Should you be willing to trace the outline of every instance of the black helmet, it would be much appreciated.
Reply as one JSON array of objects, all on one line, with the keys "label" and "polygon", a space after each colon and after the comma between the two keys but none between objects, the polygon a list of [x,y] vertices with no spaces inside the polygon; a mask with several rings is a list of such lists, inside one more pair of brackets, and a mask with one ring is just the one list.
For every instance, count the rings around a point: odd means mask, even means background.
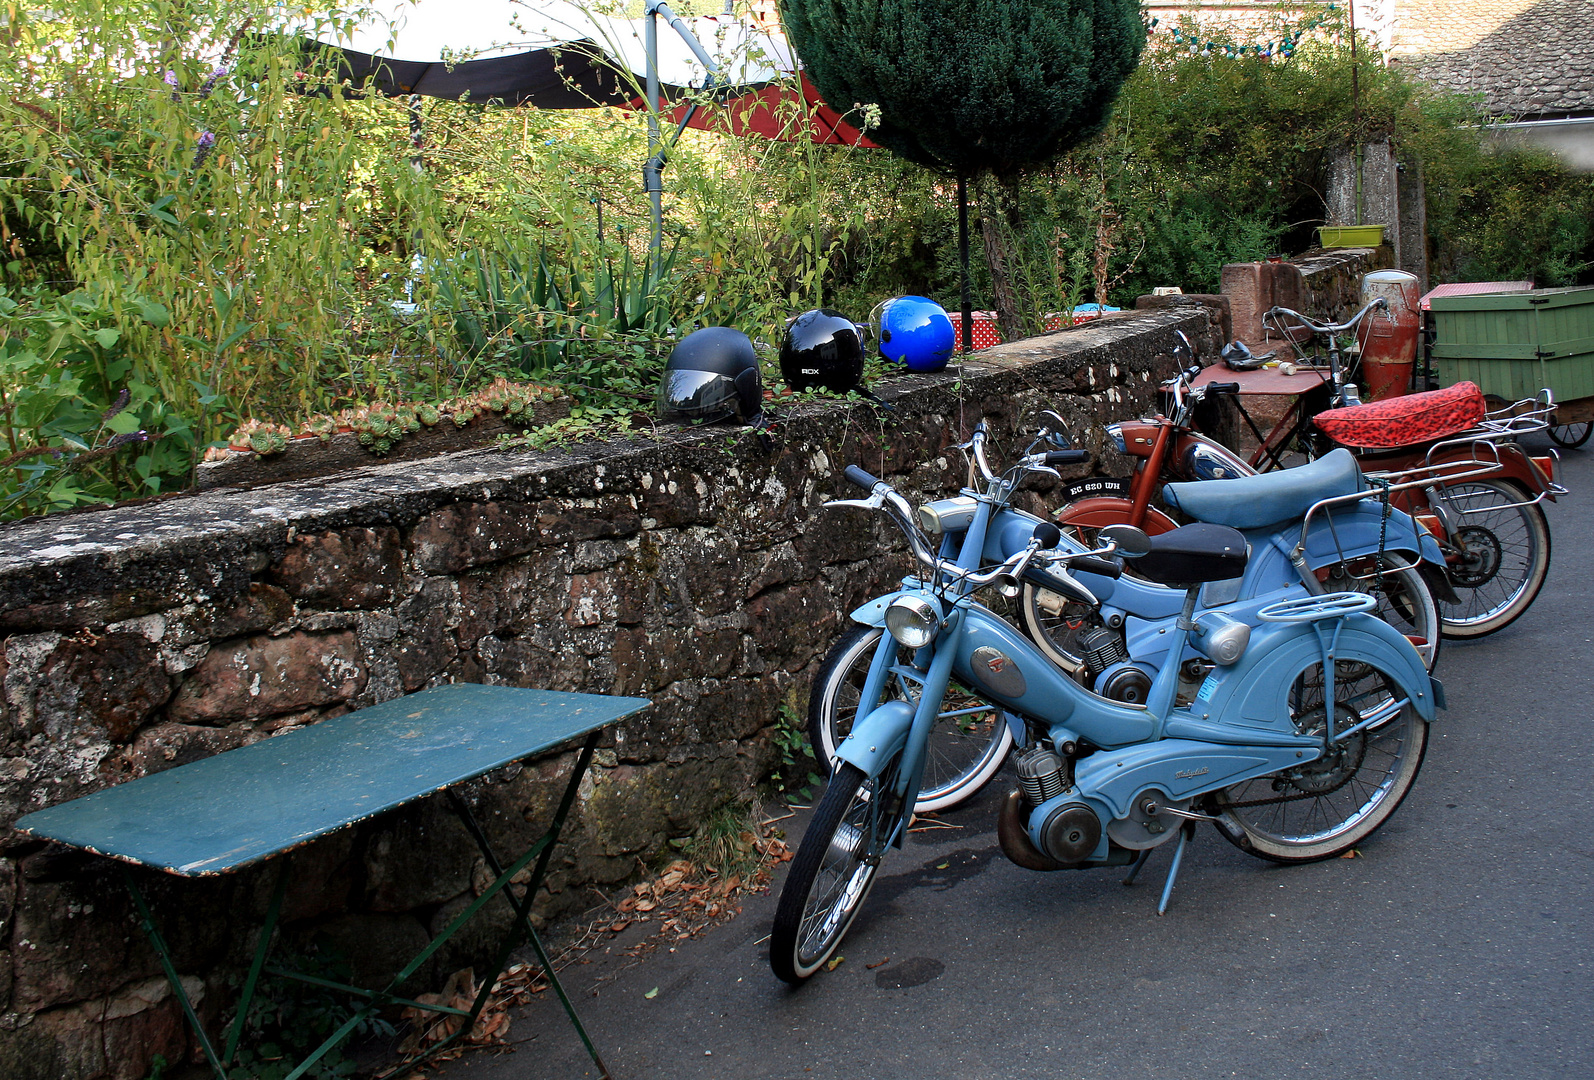
[{"label": "black helmet", "polygon": [[799,315],[788,328],[780,356],[781,372],[788,386],[795,392],[820,387],[837,394],[845,394],[857,388],[862,376],[864,356],[863,342],[857,326],[843,314],[832,309],[814,309]]},{"label": "black helmet", "polygon": [[736,416],[745,422],[756,423],[762,419],[763,396],[757,357],[752,342],[744,333],[729,327],[704,327],[686,336],[671,350],[658,395],[658,411],[661,419],[712,422]]}]

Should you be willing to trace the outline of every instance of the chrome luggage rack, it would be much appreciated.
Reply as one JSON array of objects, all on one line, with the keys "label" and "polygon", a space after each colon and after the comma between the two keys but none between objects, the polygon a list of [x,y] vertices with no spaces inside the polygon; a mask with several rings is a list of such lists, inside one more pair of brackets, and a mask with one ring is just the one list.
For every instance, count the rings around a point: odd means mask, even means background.
[{"label": "chrome luggage rack", "polygon": [[[1312,520],[1321,511],[1326,512],[1338,506],[1349,505],[1369,498],[1384,502],[1394,492],[1488,475],[1503,471],[1495,444],[1486,441],[1481,444],[1490,449],[1494,459],[1486,461],[1476,456],[1470,461],[1444,462],[1416,467],[1395,473],[1365,475],[1377,482],[1369,488],[1348,494],[1324,499],[1312,505],[1302,519],[1299,542],[1289,555],[1298,568],[1304,567],[1304,554]],[[1381,482],[1395,477],[1407,478],[1397,482]]]},{"label": "chrome luggage rack", "polygon": [[[1519,400],[1487,413],[1477,426],[1448,439],[1438,441],[1429,447],[1422,466],[1409,469],[1365,473],[1365,477],[1378,481],[1401,481],[1390,485],[1390,490],[1399,490],[1417,484],[1445,484],[1504,471],[1499,458],[1501,444],[1513,443],[1520,435],[1549,429],[1556,406],[1551,389],[1545,387],[1533,398]],[[1558,482],[1560,455],[1554,448],[1546,448],[1553,463],[1549,475],[1544,476],[1546,489],[1530,500],[1475,509],[1456,508],[1462,515],[1539,504],[1547,495],[1562,496],[1570,491]],[[1471,447],[1472,461],[1432,462],[1435,453],[1461,446]],[[1453,499],[1441,486],[1436,493],[1448,505]],[[1530,456],[1534,469],[1543,472]]]},{"label": "chrome luggage rack", "polygon": [[1336,592],[1327,594],[1301,597],[1268,605],[1256,611],[1257,617],[1263,621],[1291,623],[1308,622],[1332,618],[1340,618],[1352,614],[1370,612],[1377,607],[1376,599],[1365,592]]}]

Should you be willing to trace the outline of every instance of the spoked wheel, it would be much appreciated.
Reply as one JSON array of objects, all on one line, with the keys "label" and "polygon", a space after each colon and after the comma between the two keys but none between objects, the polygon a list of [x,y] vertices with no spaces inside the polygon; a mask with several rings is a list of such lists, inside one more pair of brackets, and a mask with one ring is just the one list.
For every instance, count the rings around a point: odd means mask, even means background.
[{"label": "spoked wheel", "polygon": [[[1077,676],[1086,666],[1077,639],[1087,631],[1101,625],[1096,609],[1091,605],[1071,599],[1053,591],[1025,582],[1018,603],[1017,621],[1021,618],[1024,631],[1050,660],[1072,676]],[[1086,550],[1097,547],[1100,527],[1064,522],[1063,529]],[[1178,526],[1153,507],[1144,517],[1144,530],[1150,535],[1158,535]],[[1135,578],[1134,560],[1124,560],[1124,573]],[[1129,518],[1132,502],[1125,498],[1122,509],[1125,519]]]},{"label": "spoked wheel", "polygon": [[1329,569],[1324,585],[1328,592],[1351,591],[1376,594],[1379,606],[1373,613],[1409,640],[1417,650],[1426,668],[1432,670],[1437,660],[1442,634],[1441,614],[1431,590],[1418,569],[1402,556],[1386,552],[1382,558],[1381,570],[1376,555],[1337,564]]},{"label": "spoked wheel", "polygon": [[1441,608],[1445,636],[1460,639],[1481,637],[1500,630],[1521,616],[1532,604],[1547,577],[1551,552],[1550,530],[1541,505],[1531,504],[1528,492],[1508,481],[1482,480],[1449,484],[1441,490],[1455,530],[1450,540],[1456,554],[1448,569],[1460,604],[1442,603]]},{"label": "spoked wheel", "polygon": [[1071,675],[1076,675],[1084,666],[1083,654],[1078,644],[1078,636],[1099,625],[1099,617],[1092,606],[1026,582],[1021,593],[1021,612],[1025,631],[1050,660]]},{"label": "spoked wheel", "polygon": [[[922,785],[913,809],[920,813],[949,808],[971,797],[998,771],[1012,745],[1012,734],[1000,711],[952,683],[948,688],[937,723],[928,740]],[[878,627],[856,626],[833,647],[817,674],[810,693],[808,722],[810,739],[817,759],[835,769],[837,748],[853,728],[863,687],[883,631]],[[912,651],[899,647],[895,669],[889,676],[880,701],[903,700],[917,703],[920,683],[912,666]]]},{"label": "spoked wheel", "polygon": [[858,913],[878,873],[880,860],[902,817],[902,808],[888,806],[893,800],[889,794],[901,768],[900,752],[879,778],[869,781],[857,767],[845,762],[836,770],[799,846],[780,897],[770,939],[770,962],[775,975],[790,983],[797,984],[814,974],[836,949]]},{"label": "spoked wheel", "polygon": [[1594,431],[1594,423],[1583,422],[1563,425],[1552,426],[1548,429],[1547,433],[1552,440],[1561,447],[1570,449],[1580,447],[1587,443]]},{"label": "spoked wheel", "polygon": [[[1334,730],[1338,734],[1371,720],[1366,728],[1336,741],[1322,758],[1304,765],[1233,786],[1217,793],[1218,828],[1228,840],[1257,857],[1287,863],[1314,861],[1336,856],[1368,837],[1395,812],[1417,776],[1426,748],[1428,725],[1405,700],[1397,682],[1373,663],[1338,661],[1335,668]],[[1322,663],[1313,663],[1296,677],[1290,695],[1292,718],[1300,734],[1323,736],[1328,715]]]}]

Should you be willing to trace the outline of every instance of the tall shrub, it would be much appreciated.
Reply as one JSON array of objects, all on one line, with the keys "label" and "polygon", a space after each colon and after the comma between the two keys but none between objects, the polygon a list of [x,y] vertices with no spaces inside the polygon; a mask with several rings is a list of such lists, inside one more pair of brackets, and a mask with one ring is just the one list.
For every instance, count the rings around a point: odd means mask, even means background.
[{"label": "tall shrub", "polygon": [[[1008,185],[1027,166],[1047,162],[1100,129],[1119,87],[1137,63],[1146,35],[1136,2],[1124,0],[783,0],[782,11],[788,37],[825,99],[845,109],[853,104],[878,107],[881,122],[869,137],[907,159],[959,178],[960,193],[966,180],[987,174]],[[987,252],[1004,326],[1012,333],[1018,325],[1000,228],[985,230]],[[988,218],[1006,201],[993,197]]]}]

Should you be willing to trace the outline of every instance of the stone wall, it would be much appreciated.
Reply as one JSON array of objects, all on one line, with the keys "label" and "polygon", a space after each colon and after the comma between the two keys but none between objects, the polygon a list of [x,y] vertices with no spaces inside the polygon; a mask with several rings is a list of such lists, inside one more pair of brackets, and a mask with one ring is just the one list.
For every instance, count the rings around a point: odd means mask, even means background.
[{"label": "stone wall", "polygon": [[1221,292],[1229,302],[1232,336],[1251,344],[1262,343],[1269,335],[1261,319],[1273,306],[1281,306],[1321,319],[1340,322],[1360,308],[1360,281],[1367,271],[1391,267],[1393,254],[1387,246],[1374,249],[1355,248],[1313,251],[1289,261],[1227,264],[1221,270]]},{"label": "stone wall", "polygon": [[[591,906],[596,888],[618,886],[725,802],[746,796],[772,765],[771,734],[784,708],[802,716],[807,680],[852,609],[906,570],[901,544],[884,522],[854,511],[820,510],[855,461],[922,496],[956,490],[965,470],[954,444],[984,417],[1007,449],[1042,407],[1057,407],[1099,451],[1101,422],[1146,411],[1170,368],[1174,329],[1204,333],[1203,309],[1139,312],[987,351],[961,370],[890,383],[894,412],[859,404],[801,405],[777,425],[771,454],[741,430],[664,431],[649,437],[551,452],[462,454],[251,490],[226,490],[0,528],[0,1038],[0,1074],[15,1080],[144,1076],[154,1053],[176,1062],[193,1051],[112,863],[39,843],[9,828],[20,814],[445,681],[473,681],[652,697],[654,708],[614,728],[580,797],[577,818],[537,909],[543,919]],[[482,869],[462,828],[435,798],[295,852],[283,934],[288,949],[328,940],[368,979],[417,948],[471,900]],[[257,870],[197,882],[138,871],[203,1013],[214,1022],[252,944],[281,861]],[[507,847],[535,833],[573,764],[569,752],[493,774],[465,791],[493,838]],[[431,984],[474,954],[471,939],[438,958],[421,981]],[[1099,467],[1123,475],[1128,463],[1107,459]]]}]

